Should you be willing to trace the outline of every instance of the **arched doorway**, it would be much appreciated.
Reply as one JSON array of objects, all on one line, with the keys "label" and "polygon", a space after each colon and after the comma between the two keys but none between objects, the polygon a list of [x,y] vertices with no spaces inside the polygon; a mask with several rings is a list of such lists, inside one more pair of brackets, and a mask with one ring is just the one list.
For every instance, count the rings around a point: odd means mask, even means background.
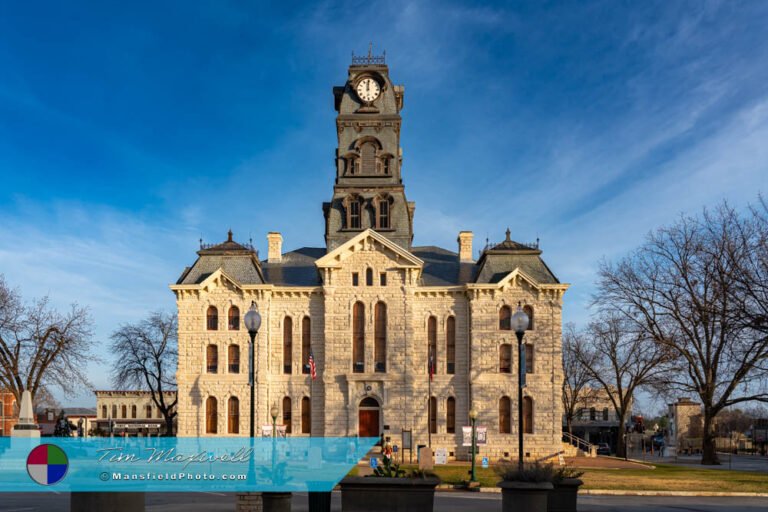
[{"label": "arched doorway", "polygon": [[358,433],[360,437],[379,437],[380,433],[380,406],[377,400],[371,397],[366,397],[360,402],[359,409],[359,426]]}]

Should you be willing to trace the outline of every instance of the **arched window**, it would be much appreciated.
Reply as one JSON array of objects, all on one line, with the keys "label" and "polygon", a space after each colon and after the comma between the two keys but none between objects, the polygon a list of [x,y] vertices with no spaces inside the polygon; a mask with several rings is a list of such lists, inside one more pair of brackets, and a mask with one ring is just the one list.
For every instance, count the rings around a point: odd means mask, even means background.
[{"label": "arched window", "polygon": [[430,433],[435,434],[437,433],[437,400],[434,396],[429,398],[429,428]]},{"label": "arched window", "polygon": [[591,407],[589,413],[589,417],[590,421],[595,421],[596,419],[596,409],[595,407]]},{"label": "arched window", "polygon": [[283,374],[292,374],[292,335],[293,331],[292,324],[292,317],[286,316],[284,320],[283,331]]},{"label": "arched window", "polygon": [[446,433],[455,433],[455,400],[453,397],[449,397],[446,402]]},{"label": "arched window", "polygon": [[608,421],[609,419],[609,410],[608,408],[604,408],[602,412],[602,415],[603,421]]},{"label": "arched window", "polygon": [[499,330],[511,330],[511,308],[505,305],[500,308],[499,313]]},{"label": "arched window", "polygon": [[121,408],[121,418],[126,419],[127,417],[127,407],[126,405],[122,405]]},{"label": "arched window", "polygon": [[532,434],[534,430],[533,420],[534,414],[533,408],[534,406],[532,397],[525,396],[523,400],[523,432],[527,434]]},{"label": "arched window", "polygon": [[131,417],[132,419],[136,419],[137,417],[137,407],[136,405],[132,405],[131,408]]},{"label": "arched window", "polygon": [[112,405],[112,418],[118,418],[117,411],[117,405]]},{"label": "arched window", "polygon": [[524,313],[528,316],[529,320],[529,324],[528,325],[527,330],[533,330],[534,328],[534,312],[533,307],[529,305],[524,305],[523,308]]},{"label": "arched window", "polygon": [[361,302],[356,302],[353,307],[353,351],[352,355],[353,363],[353,373],[364,373],[364,338],[365,334],[364,319],[364,304]]},{"label": "arched window", "polygon": [[240,372],[240,349],[239,345],[231,344],[228,348],[228,365],[229,373],[233,373],[236,374]]},{"label": "arched window", "polygon": [[239,399],[236,397],[230,397],[228,401],[228,433],[235,434],[239,433]]},{"label": "arched window", "polygon": [[524,344],[525,358],[525,364],[526,374],[534,374],[534,346],[529,343]]},{"label": "arched window", "polygon": [[240,326],[240,317],[239,308],[236,306],[231,306],[228,313],[228,330],[239,330]]},{"label": "arched window", "polygon": [[151,404],[145,406],[145,418],[150,419],[152,418],[152,406]]},{"label": "arched window", "polygon": [[381,302],[377,302],[375,307],[374,338],[374,363],[376,372],[386,372],[386,347],[387,325],[387,308],[385,303]]},{"label": "arched window", "polygon": [[511,373],[512,364],[512,349],[510,344],[501,344],[499,350],[499,373]]},{"label": "arched window", "polygon": [[383,158],[383,172],[386,176],[391,174],[391,166],[392,158],[388,156]]},{"label": "arched window", "polygon": [[301,428],[302,434],[311,434],[311,403],[309,397],[303,397],[301,403]]},{"label": "arched window", "polygon": [[345,158],[346,170],[346,174],[350,175],[354,175],[359,174],[359,162],[357,157],[353,155],[349,155],[349,156]]},{"label": "arched window", "polygon": [[107,418],[108,414],[107,410],[107,406],[106,405],[102,405],[102,418]]},{"label": "arched window", "polygon": [[377,229],[390,229],[390,205],[388,197],[384,197],[377,200]]},{"label": "arched window", "polygon": [[367,267],[366,272],[366,286],[373,286],[373,269]]},{"label": "arched window", "polygon": [[291,397],[284,397],[282,402],[283,414],[283,423],[286,427],[286,433],[292,433],[291,416]]},{"label": "arched window", "polygon": [[302,362],[301,360],[303,374],[310,374],[309,359],[311,344],[311,321],[309,316],[304,316],[302,320]]},{"label": "arched window", "polygon": [[372,175],[376,173],[376,145],[372,142],[364,142],[361,147],[362,173],[364,175]]},{"label": "arched window", "polygon": [[218,330],[218,309],[214,306],[208,306],[206,317],[207,321],[207,330]]},{"label": "arched window", "polygon": [[217,433],[217,423],[218,419],[217,404],[217,399],[211,396],[206,399],[206,433],[211,434]]},{"label": "arched window", "polygon": [[511,434],[511,402],[509,397],[503,396],[499,402],[499,434]]},{"label": "arched window", "polygon": [[437,318],[434,316],[430,316],[428,320],[427,332],[428,336],[428,373],[432,375],[436,373],[438,368],[437,361]]},{"label": "arched window", "polygon": [[446,323],[446,374],[455,374],[455,349],[456,345],[455,332],[455,316],[448,316]]},{"label": "arched window", "polygon": [[207,346],[206,355],[206,367],[208,373],[218,373],[218,346],[211,344]]}]

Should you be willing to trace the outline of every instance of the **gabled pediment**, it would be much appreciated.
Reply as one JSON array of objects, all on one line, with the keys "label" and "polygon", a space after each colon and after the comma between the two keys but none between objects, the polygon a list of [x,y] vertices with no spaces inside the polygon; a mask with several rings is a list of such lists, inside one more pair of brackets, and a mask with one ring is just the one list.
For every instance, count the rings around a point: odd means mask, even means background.
[{"label": "gabled pediment", "polygon": [[349,240],[324,256],[318,259],[315,263],[318,269],[331,268],[339,268],[347,258],[364,251],[378,251],[384,254],[392,260],[394,265],[399,268],[406,268],[421,269],[424,263],[423,261],[387,238],[371,229],[367,229]]},{"label": "gabled pediment", "polygon": [[520,281],[524,281],[534,289],[540,289],[539,283],[536,282],[532,277],[528,275],[519,268],[516,268],[510,272],[496,284],[498,288],[503,289],[510,287],[516,287],[520,286]]},{"label": "gabled pediment", "polygon": [[200,290],[211,291],[218,288],[227,288],[233,291],[241,291],[242,289],[241,284],[227,274],[223,269],[219,268],[199,283]]}]

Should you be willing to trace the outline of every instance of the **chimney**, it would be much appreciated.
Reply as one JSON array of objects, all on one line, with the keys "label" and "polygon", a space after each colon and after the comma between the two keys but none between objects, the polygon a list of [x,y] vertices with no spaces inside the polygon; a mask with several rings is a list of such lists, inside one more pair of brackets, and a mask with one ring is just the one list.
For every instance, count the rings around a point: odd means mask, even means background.
[{"label": "chimney", "polygon": [[268,242],[268,263],[279,263],[282,258],[282,242],[283,240],[281,234],[278,232],[269,232],[267,236]]},{"label": "chimney", "polygon": [[471,231],[461,231],[458,236],[457,240],[459,245],[459,262],[473,262],[472,254],[472,250],[473,234]]}]

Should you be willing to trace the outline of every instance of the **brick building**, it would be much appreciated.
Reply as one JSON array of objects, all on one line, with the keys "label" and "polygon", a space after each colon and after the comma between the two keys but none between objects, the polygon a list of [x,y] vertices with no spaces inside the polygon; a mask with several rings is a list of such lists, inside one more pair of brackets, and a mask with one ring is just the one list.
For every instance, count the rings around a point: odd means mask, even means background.
[{"label": "brick building", "polygon": [[[528,370],[524,401],[526,451],[533,457],[553,456],[561,447],[561,316],[563,295],[567,288],[543,262],[539,245],[513,242],[508,229],[503,242],[486,246],[475,261],[472,232],[458,232],[457,250],[412,245],[415,203],[406,200],[400,132],[405,87],[393,84],[383,58],[369,56],[353,60],[345,85],[333,88],[338,142],[332,200],[323,205],[326,247],[284,250],[281,233],[268,233],[268,257],[262,261],[252,246],[235,241],[231,232],[224,243],[201,247],[197,259],[172,286],[179,312],[178,431],[181,436],[247,435],[249,427],[248,340],[241,318],[254,301],[264,319],[256,342],[256,427],[271,423],[270,407],[278,407],[278,423],[286,425],[289,435],[338,436],[377,436],[385,432],[399,445],[402,430],[412,430],[414,446],[430,442],[433,448],[445,447],[456,457],[468,451],[461,447],[462,426],[469,424],[468,411],[477,408],[479,425],[488,427],[488,443],[482,454],[515,456],[517,439],[517,341],[510,327],[510,316],[521,303],[532,319],[525,338]],[[308,362],[311,350],[317,365],[317,380],[310,379]],[[434,362],[434,376],[430,379],[430,355]]]},{"label": "brick building", "polygon": [[0,390],[0,436],[10,436],[14,425],[18,422],[18,416],[19,412],[15,397],[12,392]]}]

